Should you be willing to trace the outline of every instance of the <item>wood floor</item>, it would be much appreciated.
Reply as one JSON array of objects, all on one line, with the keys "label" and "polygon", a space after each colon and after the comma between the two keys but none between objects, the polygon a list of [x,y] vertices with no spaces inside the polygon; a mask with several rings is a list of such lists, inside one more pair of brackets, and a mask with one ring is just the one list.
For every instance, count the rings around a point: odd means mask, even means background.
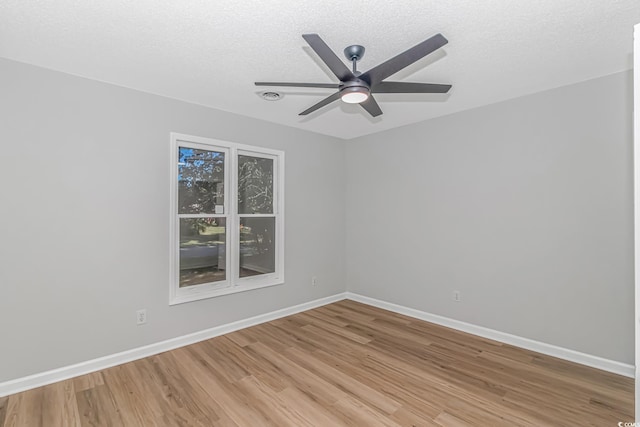
[{"label": "wood floor", "polygon": [[473,336],[350,301],[343,301],[113,368],[0,399],[0,426],[238,426],[473,426],[616,426],[618,422],[633,422],[633,380]]}]

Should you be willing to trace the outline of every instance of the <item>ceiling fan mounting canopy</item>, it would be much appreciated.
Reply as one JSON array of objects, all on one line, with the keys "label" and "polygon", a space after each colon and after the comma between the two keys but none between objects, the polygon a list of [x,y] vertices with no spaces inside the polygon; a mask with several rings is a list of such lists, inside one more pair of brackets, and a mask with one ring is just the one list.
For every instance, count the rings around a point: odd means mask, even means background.
[{"label": "ceiling fan mounting canopy", "polygon": [[364,56],[365,48],[359,45],[351,45],[344,49],[344,53],[347,59],[352,62],[352,71],[347,67],[317,34],[304,34],[303,37],[320,58],[340,81],[340,83],[300,83],[278,82],[254,82],[258,86],[303,87],[338,89],[336,92],[299,114],[306,115],[323,107],[338,99],[342,99],[345,103],[358,103],[373,117],[381,115],[382,111],[373,96],[374,93],[447,93],[452,86],[447,84],[439,84],[383,81],[388,77],[394,74],[424,57],[448,43],[447,39],[439,33],[377,66],[363,73],[357,72],[356,63]]},{"label": "ceiling fan mounting canopy", "polygon": [[365,48],[363,46],[359,45],[350,45],[344,49],[344,54],[350,62],[351,61],[359,61],[363,57],[365,52]]}]

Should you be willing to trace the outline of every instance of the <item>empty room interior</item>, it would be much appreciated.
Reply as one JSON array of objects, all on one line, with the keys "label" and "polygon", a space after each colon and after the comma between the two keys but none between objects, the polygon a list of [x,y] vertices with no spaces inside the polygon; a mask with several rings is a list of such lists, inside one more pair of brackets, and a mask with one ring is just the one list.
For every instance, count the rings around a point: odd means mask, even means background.
[{"label": "empty room interior", "polygon": [[125,2],[0,0],[0,128],[2,139],[0,226],[0,426],[636,426],[636,259],[639,182],[638,130],[639,85],[640,5],[636,0],[600,2],[594,0],[341,2],[330,0],[291,2],[149,1]]}]

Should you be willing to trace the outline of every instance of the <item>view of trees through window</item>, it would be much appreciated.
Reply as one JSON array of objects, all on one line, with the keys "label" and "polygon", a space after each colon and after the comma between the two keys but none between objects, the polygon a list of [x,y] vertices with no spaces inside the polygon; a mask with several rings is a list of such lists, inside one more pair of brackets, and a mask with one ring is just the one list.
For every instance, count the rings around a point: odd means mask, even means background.
[{"label": "view of trees through window", "polygon": [[179,286],[183,287],[226,280],[226,217],[213,215],[224,215],[224,190],[225,154],[220,152],[179,147],[178,166],[178,213],[180,217],[180,250],[179,259],[180,267]]},{"label": "view of trees through window", "polygon": [[273,214],[273,160],[268,158],[264,158],[242,155],[238,155],[238,214]]},{"label": "view of trees through window", "polygon": [[178,177],[178,214],[187,214],[215,213],[215,206],[224,204],[224,184],[225,154],[220,152],[201,150],[191,148],[179,147]]},{"label": "view of trees through window", "polygon": [[274,181],[274,160],[269,158],[238,155],[238,212],[240,216],[240,242],[239,273],[240,277],[271,273],[275,271],[275,222],[273,193]]},{"label": "view of trees through window", "polygon": [[[184,287],[226,280],[226,215],[224,211],[225,183],[225,153],[221,152],[184,147],[178,147],[178,204],[180,247],[179,263],[180,267],[179,286]],[[238,264],[239,278],[275,272],[275,239],[276,219],[274,213],[274,159],[243,155],[237,155],[237,208],[239,216],[239,227]]]},{"label": "view of trees through window", "polygon": [[170,290],[170,305],[177,304],[284,283],[284,180],[284,152],[257,146],[244,145],[215,139],[171,133],[171,175],[173,183],[170,193],[172,220],[171,227]]}]

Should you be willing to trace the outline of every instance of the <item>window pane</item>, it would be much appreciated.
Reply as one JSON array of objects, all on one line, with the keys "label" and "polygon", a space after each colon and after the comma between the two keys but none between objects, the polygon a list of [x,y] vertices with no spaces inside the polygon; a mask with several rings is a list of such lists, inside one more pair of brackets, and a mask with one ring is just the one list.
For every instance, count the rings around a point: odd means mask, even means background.
[{"label": "window pane", "polygon": [[240,277],[247,277],[262,274],[271,273],[275,271],[275,217],[245,217],[240,219],[240,246],[239,273]]},{"label": "window pane", "polygon": [[225,280],[226,276],[225,267],[226,252],[225,248],[226,224],[225,218],[180,218],[180,287],[184,287]]},{"label": "window pane", "polygon": [[274,163],[273,159],[259,158],[257,157],[238,155],[238,214],[269,214],[273,213],[273,181]]},{"label": "window pane", "polygon": [[223,214],[224,194],[224,160],[225,154],[221,152],[202,150],[184,147],[179,147],[178,166],[178,214],[198,214],[202,213]]}]

